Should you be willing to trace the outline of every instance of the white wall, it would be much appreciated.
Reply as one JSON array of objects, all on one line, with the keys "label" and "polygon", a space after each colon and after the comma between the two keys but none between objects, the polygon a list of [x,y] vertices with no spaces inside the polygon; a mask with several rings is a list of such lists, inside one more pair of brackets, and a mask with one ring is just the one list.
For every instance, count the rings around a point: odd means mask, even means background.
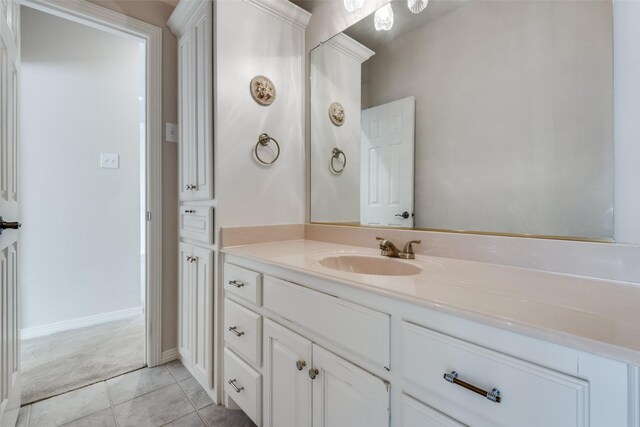
[{"label": "white wall", "polygon": [[[303,84],[304,32],[274,15],[266,13],[257,7],[242,1],[216,1],[215,45],[217,59],[215,80],[216,108],[216,122],[213,129],[216,134],[218,178],[216,199],[218,208],[218,219],[220,227],[300,223],[304,222],[304,149],[303,134],[304,88]],[[253,157],[254,147],[261,133],[267,133],[279,142],[281,149],[280,158],[272,166],[262,166]],[[270,106],[261,106],[252,99],[249,89],[250,80],[257,75],[267,76],[275,83],[277,100]]]},{"label": "white wall", "polygon": [[[22,328],[31,328],[67,320],[141,306],[140,285],[140,176],[139,55],[139,42],[123,38],[25,8],[22,15],[21,148],[21,207],[23,256],[21,266]],[[120,154],[120,169],[100,169],[99,162],[100,152]]]},{"label": "white wall", "polygon": [[606,1],[517,1],[474,1],[378,48],[370,62],[369,98],[371,105],[378,105],[413,95],[416,99],[415,226],[419,228],[454,229],[603,238],[613,237],[612,29],[612,6]]},{"label": "white wall", "polygon": [[[311,132],[311,221],[317,222],[360,223],[360,198],[352,196],[360,193],[360,179],[361,77],[361,63],[365,58],[357,56],[355,50],[368,51],[367,49],[344,34],[339,34],[339,41],[335,38],[311,51],[311,121],[313,125]],[[330,170],[331,153],[335,146],[344,151],[347,161],[344,169],[339,175]],[[336,126],[329,120],[328,107],[334,102],[340,102],[345,110],[345,120],[342,126]],[[336,168],[342,168],[343,156],[333,161]]]}]

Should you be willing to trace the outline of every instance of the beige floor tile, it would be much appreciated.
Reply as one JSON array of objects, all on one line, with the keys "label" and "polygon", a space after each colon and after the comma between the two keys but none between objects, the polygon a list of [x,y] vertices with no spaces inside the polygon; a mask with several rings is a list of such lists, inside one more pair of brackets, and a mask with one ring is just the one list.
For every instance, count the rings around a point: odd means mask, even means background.
[{"label": "beige floor tile", "polygon": [[174,377],[177,382],[181,381],[191,377],[191,375],[187,369],[183,365],[179,360],[176,360],[163,365],[166,366]]},{"label": "beige floor tile", "polygon": [[72,422],[64,425],[64,427],[116,427],[116,424],[112,408],[109,408],[96,413]]},{"label": "beige floor tile", "polygon": [[205,426],[198,414],[194,412],[189,414],[174,421],[166,425],[165,427],[203,427]]},{"label": "beige floor tile", "polygon": [[110,407],[110,404],[105,383],[101,382],[96,384],[63,394],[31,405],[30,427],[52,427],[59,426],[95,413]]},{"label": "beige floor tile", "polygon": [[189,378],[180,382],[181,387],[193,405],[196,409],[200,409],[212,404],[213,402],[209,395],[206,392],[194,378]]},{"label": "beige floor tile", "polygon": [[214,405],[210,405],[198,411],[208,427],[255,427],[255,425],[249,417],[243,412],[239,410],[230,410],[222,406]]},{"label": "beige floor tile", "polygon": [[115,411],[119,427],[152,427],[161,426],[177,419],[194,411],[195,410],[178,384],[173,384],[123,403],[115,406]]},{"label": "beige floor tile", "polygon": [[29,417],[30,413],[31,405],[27,405],[20,408],[18,418],[16,423],[16,427],[27,427],[28,425]]},{"label": "beige floor tile", "polygon": [[165,366],[151,368],[146,368],[136,371],[108,380],[107,385],[113,405],[119,404],[169,385],[176,382]]}]

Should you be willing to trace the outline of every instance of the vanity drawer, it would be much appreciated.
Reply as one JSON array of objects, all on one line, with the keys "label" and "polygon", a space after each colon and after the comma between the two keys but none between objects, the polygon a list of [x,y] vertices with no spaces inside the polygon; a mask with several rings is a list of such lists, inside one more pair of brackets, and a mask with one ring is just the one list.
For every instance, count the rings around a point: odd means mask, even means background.
[{"label": "vanity drawer", "polygon": [[464,425],[423,403],[403,393],[401,402],[402,414],[402,427],[464,427]]},{"label": "vanity drawer", "polygon": [[[445,413],[455,414],[457,419],[473,425],[536,426],[588,426],[589,383],[583,380],[527,362],[406,322],[402,322],[401,337],[403,360],[403,376],[406,381],[418,387],[422,394],[415,396],[428,401],[430,396],[438,396],[434,400],[440,403],[432,405]],[[487,391],[497,388],[500,392],[500,403],[494,402],[459,385],[445,380],[444,374],[456,371],[460,380]]]},{"label": "vanity drawer", "polygon": [[231,264],[225,262],[224,271],[224,287],[226,291],[245,299],[259,306],[262,304],[262,274]]},{"label": "vanity drawer", "polygon": [[224,390],[235,403],[259,426],[261,425],[261,418],[262,410],[261,406],[262,398],[262,378],[260,374],[243,361],[229,349],[225,347],[224,354]]},{"label": "vanity drawer", "polygon": [[213,244],[213,208],[208,206],[180,206],[179,217],[180,237],[189,240],[193,240],[208,244]]},{"label": "vanity drawer", "polygon": [[262,316],[255,313],[228,299],[225,299],[224,310],[224,334],[225,344],[231,347],[256,366],[261,366]]},{"label": "vanity drawer", "polygon": [[390,316],[338,298],[288,282],[265,276],[264,281],[264,307],[286,319],[330,341],[353,354],[378,366],[390,369]]}]

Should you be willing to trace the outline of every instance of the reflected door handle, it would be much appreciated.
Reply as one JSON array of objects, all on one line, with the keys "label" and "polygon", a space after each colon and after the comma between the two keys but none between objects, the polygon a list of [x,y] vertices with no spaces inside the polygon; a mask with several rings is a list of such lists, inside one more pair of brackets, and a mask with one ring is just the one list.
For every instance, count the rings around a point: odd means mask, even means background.
[{"label": "reflected door handle", "polygon": [[394,216],[398,217],[402,217],[404,219],[408,219],[411,215],[408,211],[404,211],[404,212],[400,214],[397,214]]},{"label": "reflected door handle", "polygon": [[18,222],[10,222],[4,221],[2,217],[0,215],[0,234],[2,234],[3,230],[8,229],[12,229],[17,230],[23,225]]}]

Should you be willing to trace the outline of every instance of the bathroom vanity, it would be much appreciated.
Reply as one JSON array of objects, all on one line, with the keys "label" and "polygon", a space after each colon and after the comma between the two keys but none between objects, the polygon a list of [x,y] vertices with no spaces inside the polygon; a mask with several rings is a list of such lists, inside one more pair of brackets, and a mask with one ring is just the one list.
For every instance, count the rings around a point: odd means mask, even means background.
[{"label": "bathroom vanity", "polygon": [[224,249],[224,388],[227,405],[237,404],[260,426],[429,426],[436,425],[513,426],[630,426],[638,405],[640,339],[634,307],[640,306],[640,290],[632,285],[477,262],[418,255],[414,261],[383,258],[379,250],[307,240],[300,240],[231,247]]}]

